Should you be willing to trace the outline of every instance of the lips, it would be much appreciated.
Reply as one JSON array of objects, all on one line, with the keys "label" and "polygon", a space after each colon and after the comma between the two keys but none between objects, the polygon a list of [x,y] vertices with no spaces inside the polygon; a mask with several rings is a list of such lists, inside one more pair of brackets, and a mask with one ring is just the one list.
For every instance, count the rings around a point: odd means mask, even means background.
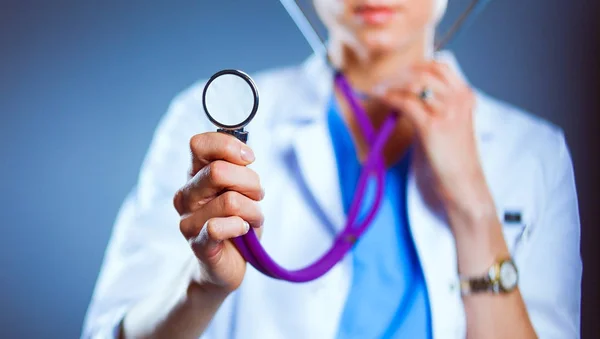
[{"label": "lips", "polygon": [[355,17],[360,21],[365,24],[370,25],[382,25],[387,23],[391,21],[397,13],[396,9],[390,6],[378,5],[360,5],[355,8],[354,13]]}]

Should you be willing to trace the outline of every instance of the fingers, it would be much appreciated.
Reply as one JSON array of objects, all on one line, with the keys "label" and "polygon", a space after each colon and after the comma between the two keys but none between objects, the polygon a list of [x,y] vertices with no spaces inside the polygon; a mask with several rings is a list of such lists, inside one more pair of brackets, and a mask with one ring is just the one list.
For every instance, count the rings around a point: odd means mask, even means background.
[{"label": "fingers", "polygon": [[409,90],[416,94],[420,93],[424,87],[430,88],[441,95],[446,94],[457,88],[463,87],[464,83],[461,77],[446,63],[438,61],[428,61],[416,64],[410,67],[396,78],[384,84],[378,86],[379,94],[383,94],[381,89],[400,89]]},{"label": "fingers", "polygon": [[242,166],[245,166],[253,162],[255,158],[251,148],[233,136],[224,133],[216,132],[208,132],[193,136],[190,140],[190,148],[192,155],[192,166],[190,170],[190,177],[192,177],[202,168],[214,160],[222,160]]},{"label": "fingers", "polygon": [[426,125],[430,115],[432,113],[432,109],[427,107],[414,93],[404,90],[400,90],[385,96],[383,100],[389,105],[396,108],[416,126],[418,127]]},{"label": "fingers", "polygon": [[180,223],[180,231],[188,240],[198,236],[201,232],[208,220],[215,218],[237,217],[248,222],[251,227],[258,227],[262,226],[264,219],[263,215],[257,202],[235,191],[229,191],[220,195],[192,214],[185,216]]},{"label": "fingers", "polygon": [[[452,115],[454,103],[458,100],[462,100],[464,90],[469,88],[450,66],[444,62],[428,61],[411,66],[397,79],[375,89],[374,95],[390,106],[397,109],[419,126],[424,126],[433,116]],[[426,89],[430,91],[431,96],[423,99],[420,94]]]},{"label": "fingers", "polygon": [[432,93],[432,97],[427,99],[427,104],[422,108],[430,113],[436,112],[442,109],[443,103],[451,93],[450,90],[446,84],[433,74],[428,72],[422,72],[420,73],[416,73],[410,78],[406,84],[397,86],[399,85],[392,84],[380,94],[380,98],[392,106],[400,109],[397,103],[400,100],[404,101],[404,99],[413,99],[422,104],[424,103],[420,96],[423,91],[427,90]]},{"label": "fingers", "polygon": [[217,160],[202,168],[185,186],[180,189],[174,202],[176,208],[180,215],[193,212],[223,191],[235,191],[251,199],[258,201],[264,197],[264,191],[261,186],[259,177],[257,173],[249,168],[231,163],[221,160]]},{"label": "fingers", "polygon": [[[432,73],[428,72],[421,72],[419,73],[412,73],[411,77],[404,80],[404,84],[401,82],[392,83],[382,91],[380,88],[379,98],[388,105],[395,108],[402,114],[408,117],[416,126],[421,126],[425,124],[430,115],[444,110],[444,102],[449,94],[449,90],[447,85]],[[426,101],[420,97],[422,92],[426,89],[432,92],[432,96]]]}]

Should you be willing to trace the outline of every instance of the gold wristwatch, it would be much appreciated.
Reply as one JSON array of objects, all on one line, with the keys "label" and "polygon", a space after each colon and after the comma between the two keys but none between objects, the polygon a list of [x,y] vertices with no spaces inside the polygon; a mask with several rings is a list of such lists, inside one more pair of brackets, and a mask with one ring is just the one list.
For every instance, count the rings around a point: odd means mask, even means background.
[{"label": "gold wristwatch", "polygon": [[490,292],[494,294],[508,293],[515,289],[518,284],[518,271],[514,261],[510,258],[508,258],[499,260],[491,266],[486,275],[481,277],[460,277],[461,295],[467,295],[485,292]]}]

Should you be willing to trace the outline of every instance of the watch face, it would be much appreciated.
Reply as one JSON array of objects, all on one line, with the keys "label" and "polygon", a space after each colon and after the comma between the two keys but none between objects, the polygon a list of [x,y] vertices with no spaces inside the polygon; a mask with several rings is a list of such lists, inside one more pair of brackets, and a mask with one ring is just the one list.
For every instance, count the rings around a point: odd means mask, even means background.
[{"label": "watch face", "polygon": [[513,263],[509,261],[502,263],[500,270],[500,283],[503,289],[509,291],[513,289],[516,285],[518,280],[518,273]]}]

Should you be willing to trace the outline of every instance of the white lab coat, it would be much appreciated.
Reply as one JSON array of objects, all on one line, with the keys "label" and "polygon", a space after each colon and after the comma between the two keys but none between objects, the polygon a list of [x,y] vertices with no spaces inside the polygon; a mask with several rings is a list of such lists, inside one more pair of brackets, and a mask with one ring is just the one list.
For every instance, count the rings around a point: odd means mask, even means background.
[{"label": "white lab coat", "polygon": [[[541,338],[579,338],[582,265],[579,252],[580,234],[577,198],[571,159],[562,131],[547,122],[477,91],[475,128],[481,160],[501,221],[505,212],[516,211],[522,214],[522,222],[503,224],[505,238],[520,270],[520,289],[535,329]],[[288,268],[300,268],[312,262],[330,246],[335,233],[343,225],[344,217],[334,154],[326,123],[326,112],[332,89],[332,72],[321,59],[313,56],[301,65],[252,74],[260,92],[260,108],[249,128],[249,142],[258,159],[250,166],[259,174],[267,195],[261,205],[266,219],[262,244],[276,261]],[[173,102],[160,124],[141,170],[138,184],[126,200],[119,214],[83,329],[83,337],[111,338],[120,320],[131,305],[151,293],[168,293],[173,280],[181,271],[181,264],[193,256],[178,227],[179,218],[171,202],[175,191],[184,184],[190,163],[189,140],[192,135],[216,129],[205,117],[201,102],[203,81],[180,94]],[[350,254],[322,278],[308,283],[296,284],[270,279],[250,268],[240,289],[231,295],[218,311],[203,338],[209,339],[232,338],[334,338],[351,281],[352,269]],[[466,317],[457,283],[457,261],[453,235],[444,219],[423,197],[424,189],[415,182],[420,169],[413,167],[409,175],[407,197],[410,228],[424,272],[430,303],[434,338],[465,338]],[[450,53],[441,56],[460,71]]]}]

